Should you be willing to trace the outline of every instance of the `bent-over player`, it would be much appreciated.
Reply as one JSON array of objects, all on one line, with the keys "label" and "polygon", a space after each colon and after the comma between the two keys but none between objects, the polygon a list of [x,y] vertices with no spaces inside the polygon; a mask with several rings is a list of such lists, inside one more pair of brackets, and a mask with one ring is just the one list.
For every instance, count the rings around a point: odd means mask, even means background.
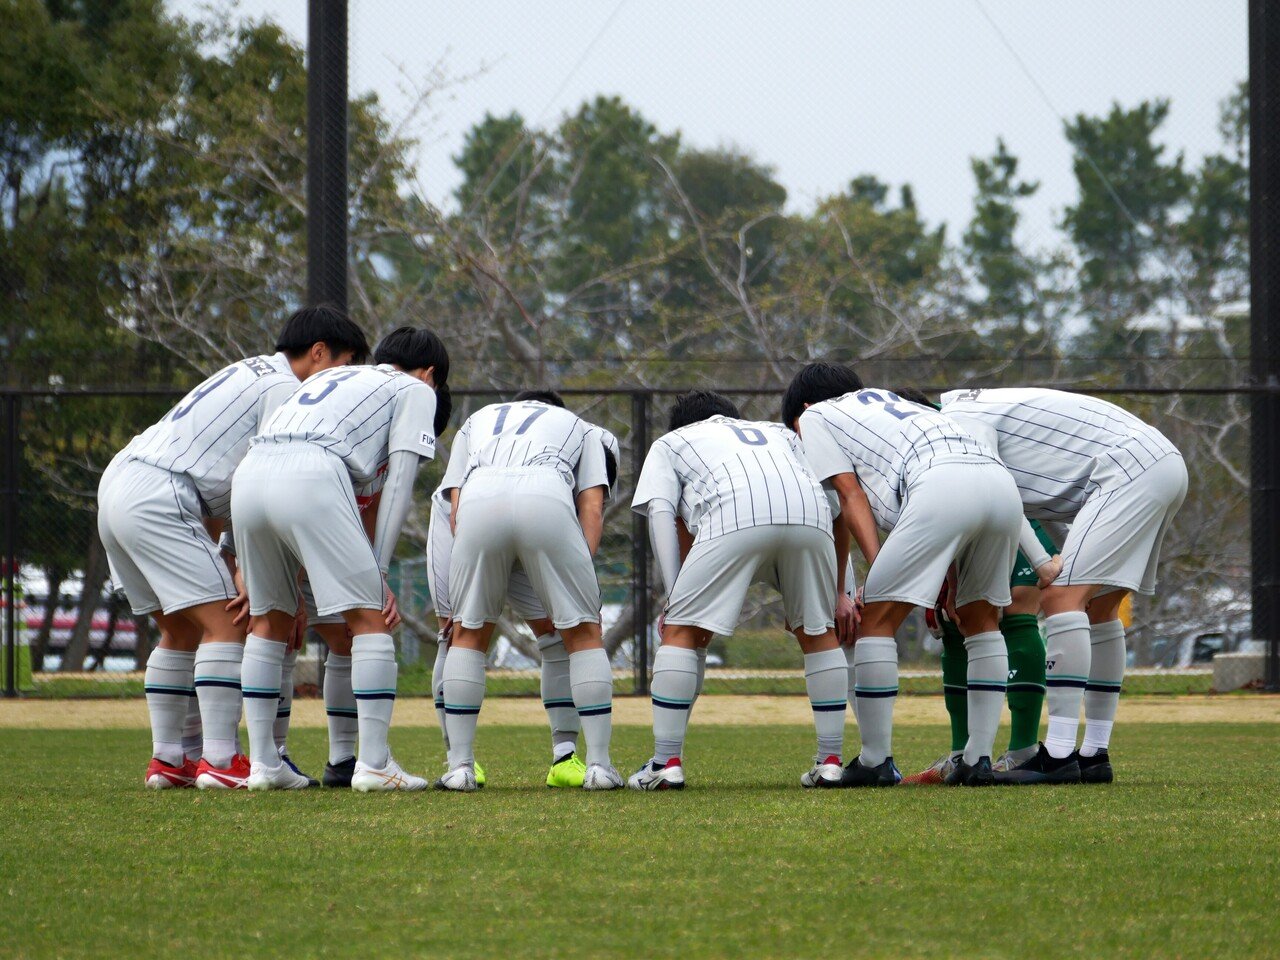
[{"label": "bent-over player", "polygon": [[493,629],[508,596],[513,567],[519,562],[568,650],[571,697],[581,721],[587,752],[583,789],[604,790],[620,787],[623,781],[610,762],[612,671],[601,641],[599,588],[592,560],[602,533],[604,493],[609,484],[603,445],[591,436],[591,426],[556,402],[531,400],[485,406],[466,420],[454,443],[442,486],[450,498],[454,534],[448,589],[453,615],[452,639],[443,670],[442,688],[449,749],[449,771],[435,783],[438,790],[475,791],[474,744],[477,720],[485,692],[485,664]]},{"label": "bent-over player", "polygon": [[[396,694],[397,667],[391,630],[400,617],[384,578],[404,521],[412,504],[412,489],[420,459],[434,457],[436,390],[446,390],[450,358],[439,338],[427,329],[402,327],[385,336],[374,351],[375,366],[324,372],[311,378],[278,409],[254,441],[233,486],[232,506],[236,550],[250,598],[251,634],[246,644],[243,680],[251,762],[250,789],[301,788],[308,784],[278,759],[272,731],[280,693],[281,666],[298,612],[298,577],[305,567],[319,616],[341,613],[351,633],[351,679],[357,710],[359,752],[350,783],[358,792],[424,789],[427,782],[402,770],[388,751],[387,736]],[[361,523],[356,494],[380,493],[372,546]]]},{"label": "bent-over player", "polygon": [[[943,411],[992,448],[1015,479],[1027,517],[1071,523],[1060,558],[1061,573],[1041,591],[1041,607],[1046,615],[1048,726],[1045,740],[1036,755],[1001,776],[1011,782],[1071,781],[1111,782],[1113,774],[1108,751],[1126,661],[1125,636],[1119,608],[1128,592],[1154,593],[1160,549],[1168,529],[1187,492],[1188,476],[1181,454],[1163,434],[1124,409],[1103,400],[1049,389],[956,390],[942,396]],[[1077,753],[1076,742],[1082,698],[1087,722],[1083,743]]]},{"label": "bent-over player", "polygon": [[[108,557],[113,582],[124,589],[135,615],[152,614],[161,632],[161,642],[149,657],[144,681],[153,737],[153,756],[144,778],[147,786],[156,789],[197,785],[203,789],[244,787],[249,761],[237,752],[236,739],[241,707],[241,664],[244,646],[242,595],[215,542],[224,525],[229,525],[232,478],[260,426],[306,377],[332,367],[365,359],[369,350],[363,332],[339,310],[323,306],[298,311],[284,324],[273,355],[255,356],[225,367],[190,392],[157,423],[133,439],[105,470],[98,491],[98,530]],[[191,697],[197,697],[204,736],[200,763],[184,760],[182,733]]]},{"label": "bent-over player", "polygon": [[[541,696],[551,730],[552,761],[545,781],[549,788],[581,788],[587,768],[577,751],[581,722],[573,701],[569,670],[569,656],[563,640],[519,563],[512,570],[507,599],[508,605],[533,633],[539,651]],[[443,688],[444,667],[448,656],[453,610],[449,595],[449,568],[454,539],[450,523],[451,505],[442,485],[432,494],[427,547],[428,584],[438,620],[437,652],[432,675],[432,689],[446,755],[449,747]],[[619,446],[616,437],[603,427],[588,423],[589,436],[604,444],[608,482],[606,501],[611,498],[616,481]],[[535,400],[563,406],[563,399],[552,390],[525,390],[515,396],[515,402]],[[474,767],[478,787],[485,784],[485,774],[478,761]]]},{"label": "bent-over player", "polygon": [[[978,786],[995,782],[990,759],[1004,698],[1009,658],[998,626],[1000,609],[1010,604],[1009,574],[1014,562],[1022,520],[1014,482],[984,446],[944,415],[905,401],[889,390],[865,389],[854,370],[838,364],[816,363],[805,366],[790,383],[783,400],[783,420],[797,428],[816,478],[834,488],[840,498],[841,518],[869,563],[859,636],[854,648],[855,712],[862,738],[861,754],[845,765],[845,786],[894,786],[900,779],[891,751],[893,705],[899,688],[895,631],[915,606],[933,607],[953,562],[957,565],[956,606],[968,656],[969,739],[947,783]],[[876,528],[888,533],[882,546]]]},{"label": "bent-over player", "polygon": [[[838,561],[829,500],[805,460],[795,434],[776,423],[745,421],[732,401],[711,391],[693,391],[678,398],[670,411],[670,431],[650,447],[637,486],[632,508],[649,518],[650,534],[668,594],[661,643],[653,662],[651,687],[655,752],[627,782],[637,790],[681,789],[686,782],[681,757],[690,714],[699,686],[698,649],[705,649],[714,635],[732,636],[751,584],[763,581],[781,592],[787,624],[804,652],[805,677],[817,734],[817,753],[801,780],[804,787],[840,787],[848,675],[847,659],[836,637],[837,568],[844,572],[844,557]],[[686,559],[681,563],[677,517],[696,534]],[[847,615],[852,616],[852,602],[844,598]]]}]

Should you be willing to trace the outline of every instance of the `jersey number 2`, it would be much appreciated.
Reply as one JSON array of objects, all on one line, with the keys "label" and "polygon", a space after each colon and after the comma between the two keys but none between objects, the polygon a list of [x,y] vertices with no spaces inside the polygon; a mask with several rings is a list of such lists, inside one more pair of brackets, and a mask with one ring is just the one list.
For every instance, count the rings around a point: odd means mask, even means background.
[{"label": "jersey number 2", "polygon": [[917,411],[898,406],[901,403],[906,403],[898,395],[892,392],[887,392],[888,400],[875,391],[863,391],[858,394],[859,401],[864,404],[870,404],[874,402],[883,404],[886,412],[898,419],[903,420],[915,416]]}]

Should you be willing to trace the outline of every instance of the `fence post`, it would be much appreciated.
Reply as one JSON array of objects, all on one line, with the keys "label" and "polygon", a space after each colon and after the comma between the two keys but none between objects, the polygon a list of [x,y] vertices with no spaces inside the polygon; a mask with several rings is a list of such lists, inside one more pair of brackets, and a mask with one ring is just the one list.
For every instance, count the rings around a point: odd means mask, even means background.
[{"label": "fence post", "polygon": [[1250,240],[1251,258],[1250,353],[1251,379],[1255,388],[1264,388],[1251,396],[1251,552],[1253,637],[1266,643],[1266,689],[1280,691],[1280,542],[1280,441],[1275,432],[1280,409],[1280,396],[1273,391],[1280,385],[1280,323],[1276,315],[1280,294],[1280,5],[1270,0],[1249,0],[1249,89],[1252,130],[1250,141]]},{"label": "fence post", "polygon": [[[634,669],[635,673],[634,693],[642,695],[649,692],[649,635],[651,618],[649,575],[649,543],[647,518],[633,511],[632,541],[633,545],[632,572]],[[649,445],[648,428],[651,393],[637,391],[632,394],[632,463],[633,477],[639,477]]]},{"label": "fence post", "polygon": [[348,153],[348,19],[347,0],[310,0],[308,7],[307,106],[308,163],[307,167],[308,299],[311,304],[330,302],[347,310],[348,211],[347,207]]},{"label": "fence post", "polygon": [[4,673],[3,696],[9,698],[17,697],[17,633],[18,615],[16,582],[19,575],[18,554],[18,463],[21,452],[18,435],[20,395],[6,392],[3,396],[5,428],[3,497],[3,510],[5,534],[4,553],[4,646],[3,655]]}]

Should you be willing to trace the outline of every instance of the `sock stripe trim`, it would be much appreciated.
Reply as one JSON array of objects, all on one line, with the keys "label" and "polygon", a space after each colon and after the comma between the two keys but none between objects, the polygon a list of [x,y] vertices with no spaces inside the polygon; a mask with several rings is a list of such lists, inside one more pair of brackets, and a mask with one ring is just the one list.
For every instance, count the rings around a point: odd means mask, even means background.
[{"label": "sock stripe trim", "polygon": [[1117,693],[1121,692],[1122,684],[1120,681],[1115,683],[1103,681],[1088,681],[1085,685],[1085,691],[1106,692],[1112,692]]},{"label": "sock stripe trim", "polygon": [[353,692],[356,696],[385,693],[393,694],[397,693],[396,688],[369,688],[371,689],[357,690],[353,690]]},{"label": "sock stripe trim", "polygon": [[669,700],[652,696],[652,704],[655,706],[675,710],[690,710],[692,705],[692,701],[683,701]]},{"label": "sock stripe trim", "polygon": [[190,696],[194,695],[194,687],[173,686],[156,684],[146,684],[144,687],[144,693],[168,694],[186,696]]},{"label": "sock stripe trim", "polygon": [[611,714],[612,710],[611,704],[606,704],[590,707],[580,708],[577,710],[579,717],[587,717]]},{"label": "sock stripe trim", "polygon": [[543,704],[545,708],[567,708],[574,707],[574,702],[570,699],[558,699],[554,700],[544,700]]},{"label": "sock stripe trim", "polygon": [[436,709],[444,709],[444,699],[434,699],[434,705]]},{"label": "sock stripe trim", "polygon": [[345,708],[326,708],[326,714],[332,717],[357,718],[358,714],[356,710]]},{"label": "sock stripe trim", "polygon": [[1056,674],[1047,677],[1047,682],[1052,682],[1055,680],[1077,680],[1085,683],[1089,678],[1083,675],[1074,675]]},{"label": "sock stripe trim", "polygon": [[1072,679],[1048,678],[1045,685],[1049,688],[1059,687],[1083,689],[1087,686],[1086,681],[1082,679],[1078,680]]},{"label": "sock stripe trim", "polygon": [[277,713],[277,718],[287,718],[291,716],[291,708],[287,709],[279,709]]},{"label": "sock stripe trim", "polygon": [[967,690],[967,685],[959,684],[950,684],[944,683],[943,686],[944,691],[950,690],[953,691],[962,692]]},{"label": "sock stripe trim", "polygon": [[898,688],[876,688],[865,690],[855,689],[855,697],[860,698],[885,698],[896,697],[898,694]]},{"label": "sock stripe trim", "polygon": [[847,701],[831,702],[824,702],[816,703],[811,701],[811,707],[814,712],[843,712],[847,707]]},{"label": "sock stripe trim", "polygon": [[279,691],[243,690],[242,694],[245,699],[279,699]]},{"label": "sock stripe trim", "polygon": [[970,681],[967,688],[970,691],[1005,693],[1007,685],[1003,682],[991,681]]},{"label": "sock stripe trim", "polygon": [[239,690],[242,686],[238,680],[222,678],[195,678],[193,687],[198,688],[203,686],[220,687]]},{"label": "sock stripe trim", "polygon": [[242,686],[242,691],[246,693],[265,694],[270,694],[279,695],[281,687],[269,688]]},{"label": "sock stripe trim", "polygon": [[478,715],[481,709],[479,706],[471,707],[451,706],[445,705],[444,709],[447,715],[460,715],[465,716]]},{"label": "sock stripe trim", "polygon": [[397,695],[393,692],[371,692],[367,693],[354,693],[355,700],[395,700]]},{"label": "sock stripe trim", "polygon": [[1029,692],[1042,693],[1047,687],[1043,684],[1028,682],[1018,682],[1016,683],[1009,683],[1006,688],[1008,692]]}]

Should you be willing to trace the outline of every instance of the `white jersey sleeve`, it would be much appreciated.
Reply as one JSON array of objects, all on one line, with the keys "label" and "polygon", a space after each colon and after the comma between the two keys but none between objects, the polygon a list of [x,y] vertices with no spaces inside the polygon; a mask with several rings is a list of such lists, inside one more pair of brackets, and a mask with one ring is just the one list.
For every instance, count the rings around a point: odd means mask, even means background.
[{"label": "white jersey sleeve", "polygon": [[632,503],[633,510],[644,515],[648,514],[650,505],[655,502],[667,502],[677,514],[681,503],[681,482],[673,463],[671,450],[667,444],[659,440],[650,447],[640,473]]},{"label": "white jersey sleeve", "polygon": [[603,444],[595,434],[587,434],[583,444],[575,471],[575,494],[597,487],[604,487],[607,496],[609,484]]},{"label": "white jersey sleeve", "polygon": [[[616,436],[610,431],[600,426],[588,422],[587,427],[588,436],[599,441],[603,447],[613,455],[616,469],[620,472],[620,448]],[[605,496],[606,502],[613,500],[615,491],[612,486],[607,486]]]},{"label": "white jersey sleeve", "polygon": [[404,451],[412,452],[424,459],[434,459],[436,443],[434,431],[434,421],[436,410],[436,393],[426,384],[418,380],[419,387],[408,386],[397,393],[395,407],[391,420],[388,447],[389,453]]},{"label": "white jersey sleeve", "polygon": [[469,446],[469,437],[471,422],[470,417],[456,433],[450,451],[449,461],[439,489],[443,501],[449,501],[449,491],[461,487],[466,475],[470,455]]}]

